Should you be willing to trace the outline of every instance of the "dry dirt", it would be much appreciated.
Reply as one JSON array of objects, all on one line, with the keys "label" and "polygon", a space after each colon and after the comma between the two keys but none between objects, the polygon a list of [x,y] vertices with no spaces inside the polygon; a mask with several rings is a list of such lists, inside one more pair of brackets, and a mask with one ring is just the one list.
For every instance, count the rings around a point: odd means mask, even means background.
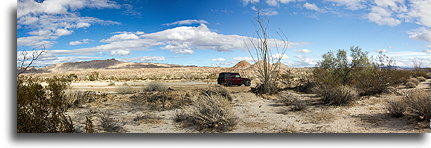
[{"label": "dry dirt", "polygon": [[[228,133],[345,133],[427,133],[431,132],[429,124],[424,122],[416,122],[414,118],[409,116],[405,116],[398,118],[391,117],[387,112],[385,108],[386,100],[400,98],[407,89],[400,87],[395,92],[374,97],[363,97],[351,105],[347,106],[325,106],[320,102],[320,98],[313,94],[302,94],[287,90],[289,92],[297,95],[307,102],[307,106],[305,110],[299,111],[290,111],[288,106],[284,106],[276,101],[277,96],[257,96],[250,92],[250,87],[242,86],[238,87],[227,87],[233,97],[232,103],[234,112],[238,119],[235,128]],[[94,91],[100,94],[107,95],[90,103],[86,103],[80,107],[74,107],[69,109],[67,114],[71,117],[76,127],[79,131],[83,131],[85,126],[85,116],[92,117],[97,132],[105,132],[101,125],[102,118],[111,118],[117,132],[134,133],[194,133],[199,132],[193,129],[182,127],[180,124],[173,121],[174,116],[176,112],[181,112],[183,109],[176,109],[161,111],[156,111],[134,104],[129,98],[134,94],[117,94],[116,90],[126,84],[134,90],[139,91],[150,81],[116,81],[114,86],[108,86],[111,81],[80,81],[72,83],[71,90]],[[183,92],[194,92],[214,84],[216,82],[190,81],[170,81],[163,83],[176,91]],[[430,80],[419,84],[418,88],[430,90],[429,86]]]}]

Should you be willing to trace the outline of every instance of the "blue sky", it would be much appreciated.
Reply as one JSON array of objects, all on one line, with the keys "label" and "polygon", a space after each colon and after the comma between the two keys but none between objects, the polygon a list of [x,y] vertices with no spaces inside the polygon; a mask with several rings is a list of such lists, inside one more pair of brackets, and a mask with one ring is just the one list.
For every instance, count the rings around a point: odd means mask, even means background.
[{"label": "blue sky", "polygon": [[422,61],[422,66],[431,68],[431,1],[427,0],[323,0],[319,1],[311,0],[160,0],[73,0],[18,0],[17,13],[17,42],[18,58],[23,57],[22,51],[44,46],[47,50],[35,65],[42,66],[58,63],[113,58],[124,61],[164,63],[186,65],[209,66],[220,66],[225,67],[232,66],[240,60],[248,60],[252,62],[246,46],[255,35],[256,25],[256,10],[260,10],[264,18],[269,19],[269,30],[270,38],[280,41],[277,31],[283,33],[288,37],[289,47],[282,62],[292,67],[301,67],[314,66],[325,52],[358,46],[372,55],[382,52],[395,59],[398,66],[412,66],[412,60]]}]

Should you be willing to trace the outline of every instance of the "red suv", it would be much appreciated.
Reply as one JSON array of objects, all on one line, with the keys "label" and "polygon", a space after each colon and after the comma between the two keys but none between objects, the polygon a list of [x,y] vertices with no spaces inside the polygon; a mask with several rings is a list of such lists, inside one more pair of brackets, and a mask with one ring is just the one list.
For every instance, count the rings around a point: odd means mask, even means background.
[{"label": "red suv", "polygon": [[240,74],[238,73],[223,72],[221,73],[220,73],[218,78],[217,80],[218,84],[228,86],[236,85],[241,86],[243,83],[246,86],[250,86],[251,84],[251,80],[247,78],[241,78]]}]

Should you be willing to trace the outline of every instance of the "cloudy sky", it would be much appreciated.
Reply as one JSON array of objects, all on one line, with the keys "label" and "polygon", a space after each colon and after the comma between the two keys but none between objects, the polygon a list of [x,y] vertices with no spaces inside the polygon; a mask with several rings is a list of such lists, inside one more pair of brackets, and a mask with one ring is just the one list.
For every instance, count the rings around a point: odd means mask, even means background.
[{"label": "cloudy sky", "polygon": [[[396,60],[398,66],[411,66],[414,59],[421,61],[423,66],[431,67],[431,0],[286,0],[130,0],[18,0],[17,13],[17,49],[19,58],[22,51],[44,46],[46,51],[35,65],[43,66],[55,63],[115,58],[122,61],[163,63],[187,65],[208,66],[231,66],[241,60],[251,60],[247,47],[255,35],[256,25],[256,10],[260,10],[264,18],[269,19],[269,35],[273,41],[281,41],[278,34],[283,33],[288,39],[289,47],[282,61],[289,66],[295,67],[314,66],[324,53],[341,49],[348,49],[352,46],[358,46],[373,55],[383,52]],[[274,57],[281,56],[274,53]]]}]

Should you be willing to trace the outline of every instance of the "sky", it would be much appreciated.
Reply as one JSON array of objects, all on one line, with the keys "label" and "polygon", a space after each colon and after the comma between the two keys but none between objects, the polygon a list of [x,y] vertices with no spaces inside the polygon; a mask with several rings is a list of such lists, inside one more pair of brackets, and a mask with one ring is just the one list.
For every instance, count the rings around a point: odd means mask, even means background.
[{"label": "sky", "polygon": [[256,41],[258,25],[256,19],[257,10],[261,13],[262,19],[268,22],[268,33],[271,43],[272,57],[280,57],[281,53],[274,52],[285,40],[288,47],[286,52],[283,56],[282,62],[291,67],[311,67],[321,60],[322,54],[340,49],[348,50],[351,46],[358,46],[374,57],[380,53],[387,55],[395,60],[397,66],[408,67],[413,66],[414,61],[420,61],[422,67],[431,67],[431,0],[292,0],[132,0],[18,0],[17,9],[17,59],[30,55],[28,51],[45,49],[45,51],[33,65],[38,66],[46,66],[57,63],[110,59],[114,58],[121,61],[132,62],[146,62],[219,67],[229,67],[244,59],[253,63],[249,50],[253,51],[251,42]]}]

